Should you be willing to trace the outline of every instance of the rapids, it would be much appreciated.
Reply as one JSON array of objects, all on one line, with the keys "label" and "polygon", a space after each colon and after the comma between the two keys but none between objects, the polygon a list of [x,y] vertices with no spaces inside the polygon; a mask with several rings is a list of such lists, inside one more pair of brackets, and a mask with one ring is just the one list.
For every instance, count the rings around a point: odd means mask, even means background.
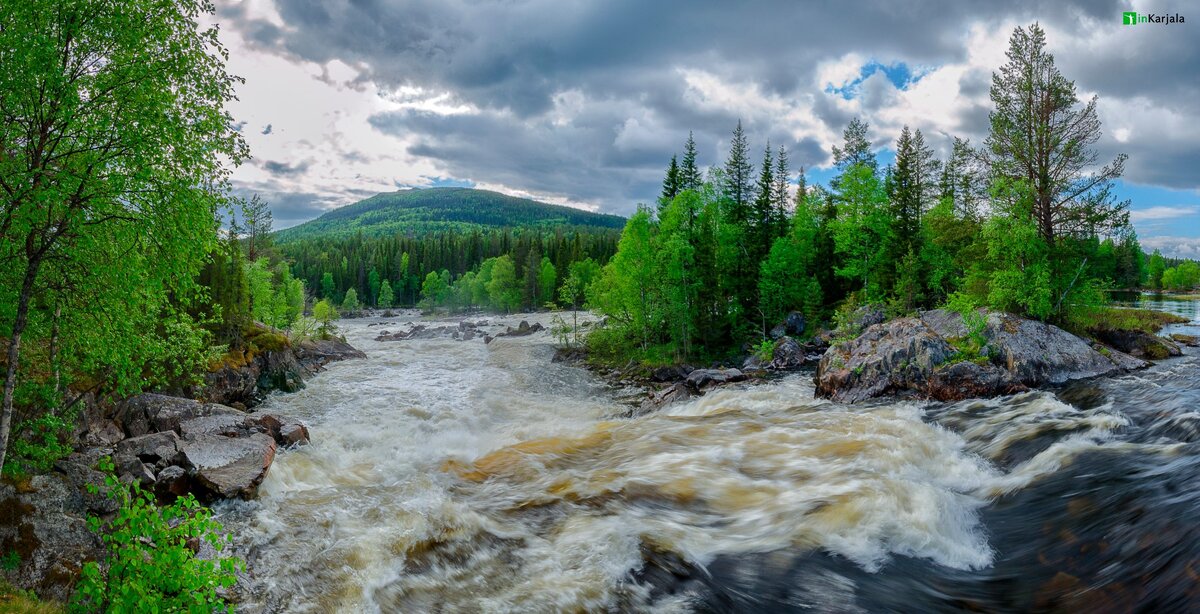
[{"label": "rapids", "polygon": [[[382,328],[400,329],[411,317],[342,321],[347,339],[370,358],[333,364],[299,393],[272,396],[262,409],[292,415],[308,423],[313,444],[279,453],[256,501],[224,503],[216,509],[248,563],[239,609],[252,612],[325,612],[792,611],[799,612],[1105,610],[1181,611],[1200,607],[1200,386],[1200,361],[1195,350],[1139,373],[993,400],[945,404],[904,401],[845,406],[814,398],[810,372],[732,387],[631,420],[617,391],[579,367],[551,362],[554,341],[546,333],[491,342],[445,339],[375,342]],[[1196,303],[1187,301],[1159,305],[1194,320],[1167,332],[1199,332]],[[490,318],[495,325],[549,319],[545,314]]]}]

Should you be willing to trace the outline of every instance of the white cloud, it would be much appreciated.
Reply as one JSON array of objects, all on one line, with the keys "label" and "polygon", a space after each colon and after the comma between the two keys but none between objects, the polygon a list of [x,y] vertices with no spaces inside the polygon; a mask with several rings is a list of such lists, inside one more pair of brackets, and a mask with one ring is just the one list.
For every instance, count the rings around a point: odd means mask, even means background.
[{"label": "white cloud", "polygon": [[1143,249],[1150,251],[1158,249],[1167,257],[1200,259],[1200,238],[1194,237],[1160,236],[1140,238],[1140,243]]},{"label": "white cloud", "polygon": [[1171,219],[1195,215],[1200,211],[1200,207],[1194,206],[1155,206],[1142,209],[1134,209],[1130,211],[1130,219],[1136,222],[1141,221],[1158,220]]}]

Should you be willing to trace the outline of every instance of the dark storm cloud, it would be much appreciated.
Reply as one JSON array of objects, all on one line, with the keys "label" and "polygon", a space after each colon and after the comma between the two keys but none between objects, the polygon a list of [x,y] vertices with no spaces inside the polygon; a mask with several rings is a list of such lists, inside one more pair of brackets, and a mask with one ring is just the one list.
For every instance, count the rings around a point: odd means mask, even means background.
[{"label": "dark storm cloud", "polygon": [[261,167],[266,171],[274,175],[299,175],[305,173],[312,163],[308,161],[299,162],[292,164],[278,161],[266,160],[261,163]]},{"label": "dark storm cloud", "polygon": [[[767,112],[731,104],[698,104],[690,94],[682,70],[703,70],[744,91],[785,100],[810,100],[814,117],[837,133],[854,115],[813,85],[819,64],[853,53],[888,64],[931,67],[965,61],[965,34],[972,24],[1039,21],[1060,35],[1048,41],[1066,75],[1103,98],[1155,97],[1197,122],[1198,49],[1188,31],[1194,23],[1130,34],[1119,27],[1123,2],[1010,3],[877,1],[851,7],[844,3],[747,3],[617,0],[608,2],[421,0],[280,0],[276,5],[284,27],[249,19],[237,5],[220,10],[253,44],[294,59],[322,63],[338,59],[363,71],[360,77],[384,87],[413,86],[450,94],[479,112],[446,116],[407,111],[375,115],[371,124],[380,131],[414,140],[408,153],[434,160],[449,175],[596,203],[622,213],[657,194],[663,166],[693,129],[703,164],[719,163],[733,123],[742,118],[758,154],[765,139],[793,148],[792,164],[826,164],[829,154],[811,134],[791,134]],[[1196,148],[1138,140],[1136,133],[1124,149],[1145,159],[1129,162],[1131,180],[1197,186],[1196,165]],[[964,99],[952,118],[964,137],[986,133],[988,110],[967,99],[987,93],[991,72],[973,69],[960,79]],[[859,83],[858,99],[867,113],[888,108],[896,96],[883,72],[876,72]],[[1122,37],[1128,44],[1074,48],[1065,39],[1092,38],[1098,30]],[[581,101],[566,121],[555,117],[556,96],[577,95]]]}]

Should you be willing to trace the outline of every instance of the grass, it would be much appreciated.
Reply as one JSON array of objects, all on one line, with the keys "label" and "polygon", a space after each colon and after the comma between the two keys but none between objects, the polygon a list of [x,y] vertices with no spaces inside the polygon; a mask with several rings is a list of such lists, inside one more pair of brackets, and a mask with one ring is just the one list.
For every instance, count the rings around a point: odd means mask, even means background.
[{"label": "grass", "polygon": [[65,610],[62,605],[52,601],[40,601],[33,592],[14,588],[6,581],[0,578],[0,611],[12,614],[63,614]]},{"label": "grass", "polygon": [[1190,322],[1187,318],[1162,311],[1132,308],[1100,307],[1079,315],[1076,319],[1076,324],[1086,330],[1136,331],[1155,335],[1167,325],[1172,324]]}]

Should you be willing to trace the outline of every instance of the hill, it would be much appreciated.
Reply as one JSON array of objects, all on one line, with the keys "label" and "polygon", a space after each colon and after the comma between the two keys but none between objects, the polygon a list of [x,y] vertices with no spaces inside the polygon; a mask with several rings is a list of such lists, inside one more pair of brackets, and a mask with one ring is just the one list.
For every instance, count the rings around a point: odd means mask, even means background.
[{"label": "hill", "polygon": [[318,236],[351,236],[361,231],[364,236],[419,235],[448,230],[466,230],[501,227],[554,227],[559,226],[619,229],[625,225],[625,217],[601,214],[509,196],[494,192],[467,188],[445,187],[406,190],[379,194],[356,203],[330,211],[313,220],[275,233],[275,239],[281,243]]}]

